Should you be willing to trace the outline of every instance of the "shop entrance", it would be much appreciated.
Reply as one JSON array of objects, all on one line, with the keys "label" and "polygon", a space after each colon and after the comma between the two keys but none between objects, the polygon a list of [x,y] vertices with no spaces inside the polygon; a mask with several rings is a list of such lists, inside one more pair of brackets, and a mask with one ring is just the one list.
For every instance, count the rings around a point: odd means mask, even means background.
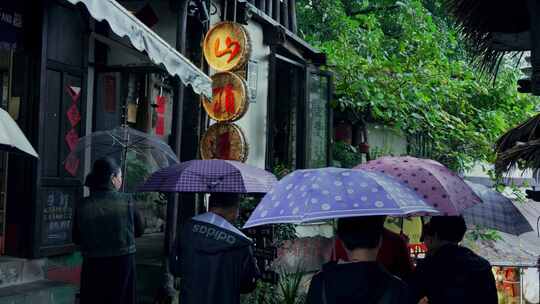
[{"label": "shop entrance", "polygon": [[[131,128],[157,137],[168,143],[171,132],[173,91],[168,74],[155,67],[100,67],[95,76],[94,123],[93,131],[101,131],[110,130],[125,124]],[[159,233],[164,231],[166,218],[165,213],[167,200],[165,196],[154,193],[137,193],[133,196],[143,216],[146,226],[146,233]],[[135,153],[127,152],[127,170],[124,179],[126,186],[125,192],[135,193],[135,185],[141,184],[150,173],[146,171],[145,158]],[[119,155],[115,158],[119,159],[123,157]],[[91,157],[91,163],[96,160]]]},{"label": "shop entrance", "polygon": [[303,101],[305,94],[305,67],[300,63],[275,54],[275,88],[271,89],[275,97],[270,105],[271,118],[271,141],[269,144],[270,150],[271,164],[270,168],[275,168],[292,169],[304,167],[304,147],[301,140],[305,122],[304,116],[305,110]]},{"label": "shop entrance", "polygon": [[271,61],[274,77],[271,81],[269,111],[269,123],[271,127],[269,137],[268,148],[269,161],[267,168],[282,170],[325,167],[331,163],[331,154],[328,147],[331,139],[332,119],[332,112],[330,108],[330,102],[332,95],[331,79],[332,75],[315,67],[278,54],[274,54]]}]

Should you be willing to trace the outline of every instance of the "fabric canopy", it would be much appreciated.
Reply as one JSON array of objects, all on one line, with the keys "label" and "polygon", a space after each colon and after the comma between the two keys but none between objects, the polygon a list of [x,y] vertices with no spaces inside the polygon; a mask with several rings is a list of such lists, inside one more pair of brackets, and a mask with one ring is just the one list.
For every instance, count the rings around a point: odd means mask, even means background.
[{"label": "fabric canopy", "polygon": [[17,124],[9,114],[9,113],[4,110],[0,108],[0,151],[3,151],[19,153],[24,153],[28,154],[37,158],[39,156]]},{"label": "fabric canopy", "polygon": [[150,29],[115,0],[66,0],[73,4],[83,3],[87,8],[91,16],[98,21],[106,20],[114,33],[121,37],[128,37],[135,48],[140,51],[146,51],[149,57],[154,63],[163,65],[171,75],[178,75],[183,83],[187,85],[191,85],[194,91],[198,94],[202,94],[210,98],[212,97],[212,85],[211,79],[158,35]]}]

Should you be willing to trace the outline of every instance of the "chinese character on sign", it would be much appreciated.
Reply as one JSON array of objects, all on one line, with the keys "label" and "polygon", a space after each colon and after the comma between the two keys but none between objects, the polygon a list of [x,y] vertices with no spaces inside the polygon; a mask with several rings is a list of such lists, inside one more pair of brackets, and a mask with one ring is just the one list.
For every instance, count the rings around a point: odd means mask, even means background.
[{"label": "chinese character on sign", "polygon": [[220,58],[227,54],[230,54],[229,59],[228,57],[227,63],[229,63],[239,54],[241,50],[241,46],[239,42],[234,40],[233,40],[228,36],[225,41],[225,43],[226,47],[224,49],[220,49],[221,47],[221,42],[220,38],[217,38],[214,45],[214,50],[216,57]]},{"label": "chinese character on sign", "polygon": [[222,100],[223,92],[225,95],[225,110],[226,112],[231,114],[235,113],[235,107],[234,88],[233,84],[228,84],[224,86],[226,87],[213,88],[213,93],[216,97],[217,94],[217,101],[215,101],[214,108],[214,112],[218,113],[223,112],[222,109]]},{"label": "chinese character on sign", "polygon": [[22,28],[23,22],[22,15],[20,14],[15,13],[13,19],[13,26],[20,28]]}]

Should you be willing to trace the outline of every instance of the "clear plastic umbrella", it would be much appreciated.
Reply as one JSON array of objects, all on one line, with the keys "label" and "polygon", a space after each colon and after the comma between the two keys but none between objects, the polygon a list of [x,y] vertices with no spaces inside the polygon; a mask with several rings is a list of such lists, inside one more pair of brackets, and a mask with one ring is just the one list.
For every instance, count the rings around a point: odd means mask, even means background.
[{"label": "clear plastic umbrella", "polygon": [[79,177],[83,182],[85,177],[79,168],[80,160],[90,158],[91,162],[104,157],[109,157],[116,160],[123,170],[124,180],[124,192],[134,192],[135,188],[146,179],[149,175],[158,170],[178,163],[178,159],[168,144],[159,138],[155,136],[141,132],[126,126],[121,126],[114,129],[95,132],[87,136],[80,138],[76,146],[66,159],[64,163],[67,171],[74,176]]}]

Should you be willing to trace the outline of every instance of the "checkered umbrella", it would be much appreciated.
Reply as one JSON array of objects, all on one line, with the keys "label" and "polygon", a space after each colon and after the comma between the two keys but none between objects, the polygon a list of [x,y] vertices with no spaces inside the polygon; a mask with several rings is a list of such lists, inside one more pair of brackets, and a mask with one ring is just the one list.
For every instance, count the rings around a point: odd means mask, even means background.
[{"label": "checkered umbrella", "polygon": [[276,177],[271,173],[261,169],[235,161],[223,160],[192,160],[177,165],[162,169],[152,174],[142,186],[137,190],[140,192],[171,192],[194,193],[211,193],[215,192],[234,193],[267,193],[277,181]]},{"label": "checkered umbrella", "polygon": [[483,203],[464,210],[463,215],[467,223],[477,226],[496,230],[514,235],[520,235],[527,232],[533,231],[533,229],[528,221],[525,217],[513,203],[512,200],[498,192],[483,185],[466,181],[473,191],[482,199]]}]

